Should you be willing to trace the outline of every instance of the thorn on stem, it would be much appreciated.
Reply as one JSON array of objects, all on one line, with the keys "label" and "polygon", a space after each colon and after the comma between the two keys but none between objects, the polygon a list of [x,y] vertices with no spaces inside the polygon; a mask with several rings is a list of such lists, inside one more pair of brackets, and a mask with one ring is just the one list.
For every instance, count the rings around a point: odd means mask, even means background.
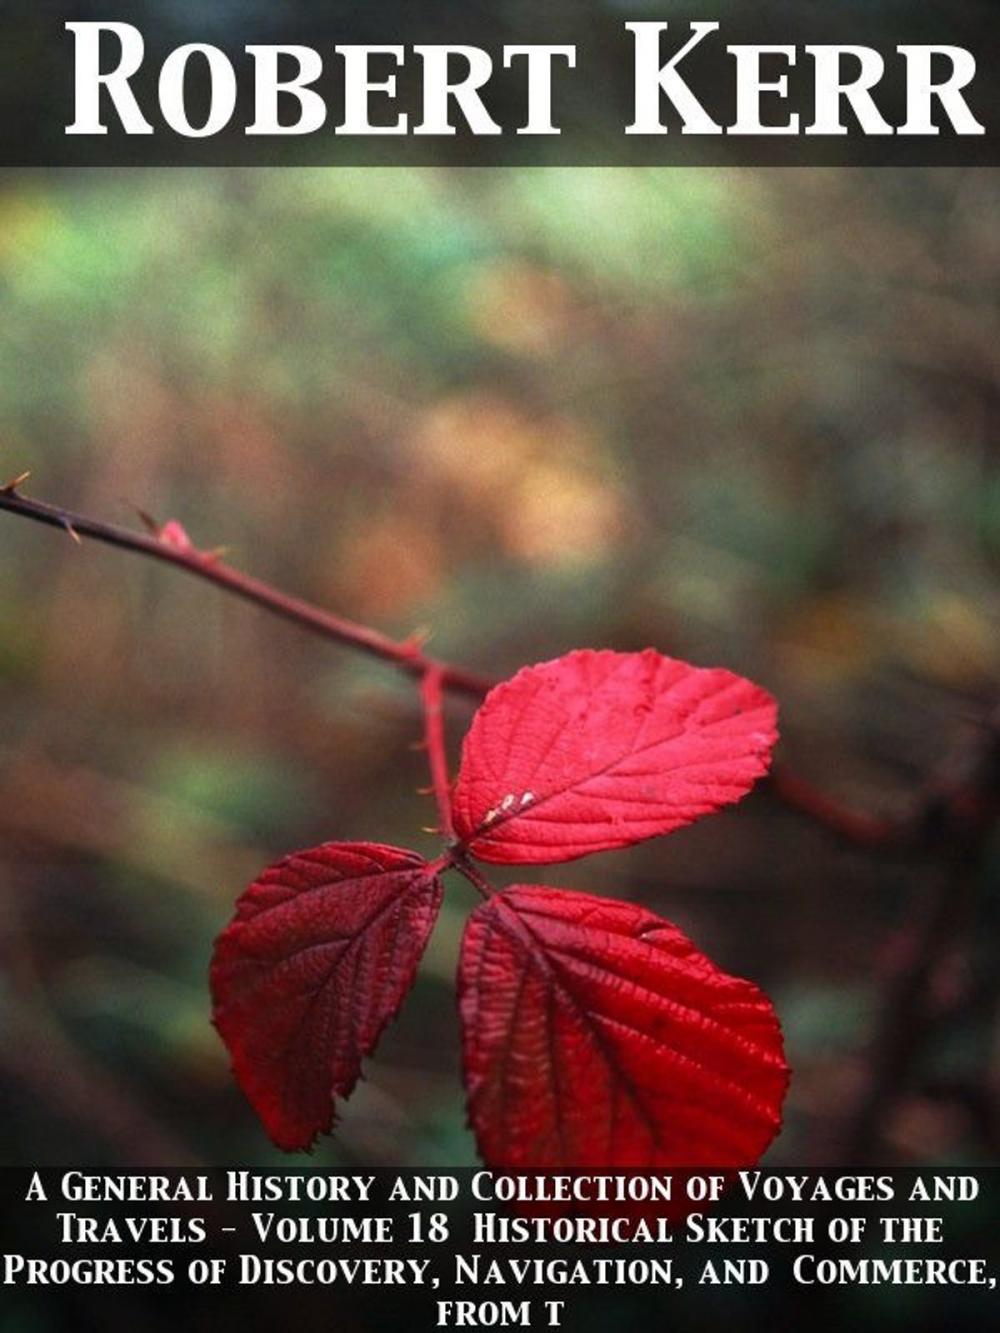
[{"label": "thorn on stem", "polygon": [[80,537],[73,525],[69,519],[63,519],[63,525],[64,529],[67,533],[77,545],[83,545]]},{"label": "thorn on stem", "polygon": [[8,495],[14,495],[19,487],[25,483],[30,478],[31,474],[30,470],[26,470],[6,483],[0,488],[0,493]]}]

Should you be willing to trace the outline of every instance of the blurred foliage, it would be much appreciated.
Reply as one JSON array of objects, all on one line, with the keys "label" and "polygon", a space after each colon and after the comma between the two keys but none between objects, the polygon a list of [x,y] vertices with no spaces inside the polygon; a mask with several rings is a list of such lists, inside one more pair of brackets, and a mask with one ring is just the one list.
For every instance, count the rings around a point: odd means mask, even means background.
[{"label": "blurred foliage", "polygon": [[[0,191],[0,473],[32,469],[36,495],[123,522],[140,509],[182,520],[195,541],[292,591],[398,634],[429,627],[434,651],[498,674],[580,644],[657,648],[752,674],[781,699],[787,761],[863,809],[896,810],[995,695],[1000,657],[1000,471],[994,425],[1000,381],[998,180],[991,172],[372,170],[23,174]],[[430,847],[414,693],[385,667],[322,643],[174,573],[0,516],[0,788],[4,1153],[12,1161],[140,1164],[278,1162],[236,1090],[208,1018],[207,957],[237,893],[267,858],[323,838],[364,837]],[[629,853],[542,873],[551,882],[639,898],[678,921],[723,965],[771,988],[787,1027],[795,1075],[788,1128],[770,1160],[799,1165],[827,1160],[854,1092],[896,926],[923,876],[843,849],[760,792],[740,809]],[[458,1165],[474,1159],[462,1112],[452,978],[468,890],[454,885],[412,997],[316,1162]],[[894,1112],[883,1150],[905,1161],[996,1158],[981,1100],[996,1094],[996,851],[985,872],[975,950],[941,982],[942,1034]],[[469,709],[453,706],[456,743]]]}]

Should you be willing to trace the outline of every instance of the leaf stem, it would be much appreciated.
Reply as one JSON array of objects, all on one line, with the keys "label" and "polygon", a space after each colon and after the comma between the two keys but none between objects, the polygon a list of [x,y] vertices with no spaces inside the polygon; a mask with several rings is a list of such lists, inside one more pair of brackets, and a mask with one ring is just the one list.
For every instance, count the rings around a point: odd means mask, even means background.
[{"label": "leaf stem", "polygon": [[448,769],[443,717],[443,686],[444,672],[440,665],[434,664],[426,669],[420,680],[420,691],[424,717],[424,735],[433,792],[437,808],[441,835],[447,842],[451,842],[454,837],[451,803],[451,786]]},{"label": "leaf stem", "polygon": [[[180,569],[332,641],[353,647],[393,664],[422,682],[433,671],[441,690],[480,700],[497,682],[424,654],[417,638],[398,641],[364,625],[326,611],[233,568],[214,551],[204,551],[166,536],[171,525],[146,533],[95,520],[72,511],[23,496],[18,489],[29,474],[25,473],[0,486],[0,509],[60,530],[78,542],[85,538],[147,556]],[[771,773],[773,789],[784,804],[853,844],[874,849],[894,849],[907,841],[912,829],[912,820],[887,821],[845,808],[778,766]]]}]

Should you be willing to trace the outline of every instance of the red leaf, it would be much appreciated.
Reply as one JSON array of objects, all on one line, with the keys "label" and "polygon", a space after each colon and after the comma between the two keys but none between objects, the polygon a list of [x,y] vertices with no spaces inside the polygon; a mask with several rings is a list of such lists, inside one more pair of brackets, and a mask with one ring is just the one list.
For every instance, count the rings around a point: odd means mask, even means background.
[{"label": "red leaf", "polygon": [[415,853],[377,844],[330,843],[289,856],[267,870],[239,899],[235,918],[217,939],[211,972],[214,1021],[229,1050],[236,1077],[274,1142],[286,1150],[306,1148],[333,1124],[335,1097],[348,1097],[360,1074],[362,1058],[370,1053],[410,987],[441,902],[441,882]]},{"label": "red leaf", "polygon": [[755,1164],[779,1129],[788,1076],[779,1024],[768,998],[751,983],[724,974],[675,927],[638,906],[558,889],[517,885],[485,901],[470,918],[463,942],[459,978],[464,1060],[471,1122],[487,1164],[503,1169],[733,1169]]},{"label": "red leaf", "polygon": [[494,863],[552,863],[626,845],[669,832],[742,797],[767,768],[776,737],[776,706],[770,695],[746,679],[722,669],[700,669],[650,650],[634,654],[585,650],[524,670],[489,693],[466,737],[454,798],[455,829],[475,856]]}]

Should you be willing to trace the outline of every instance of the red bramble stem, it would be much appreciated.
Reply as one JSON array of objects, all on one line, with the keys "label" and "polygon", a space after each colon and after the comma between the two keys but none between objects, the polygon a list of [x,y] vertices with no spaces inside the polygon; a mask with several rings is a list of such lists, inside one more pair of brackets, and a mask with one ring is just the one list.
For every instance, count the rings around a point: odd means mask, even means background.
[{"label": "red bramble stem", "polygon": [[435,660],[424,654],[416,640],[396,641],[371,628],[333,614],[283,592],[228,565],[214,553],[201,551],[190,545],[95,520],[18,494],[15,482],[0,490],[0,509],[60,529],[79,538],[85,537],[122,549],[129,550],[175,566],[327,638],[359,649],[392,663],[418,678],[434,667],[439,671],[442,686],[453,692],[480,699],[493,684],[488,679]]},{"label": "red bramble stem", "polygon": [[[239,571],[223,561],[216,553],[199,550],[189,543],[164,538],[176,524],[169,524],[149,534],[93,519],[70,510],[25,497],[17,490],[29,474],[25,474],[0,487],[0,509],[58,529],[77,539],[86,538],[170,564],[323,637],[388,661],[419,680],[436,670],[441,690],[481,700],[497,682],[425,654],[416,639],[397,641],[369,627],[331,613]],[[847,809],[776,764],[771,771],[774,792],[789,806],[848,842],[863,846],[892,848],[908,840],[912,822],[883,820]]]},{"label": "red bramble stem", "polygon": [[786,804],[806,815],[842,839],[859,847],[888,849],[905,844],[910,830],[907,823],[871,815],[844,807],[800,777],[777,764],[771,771],[772,789]]}]

